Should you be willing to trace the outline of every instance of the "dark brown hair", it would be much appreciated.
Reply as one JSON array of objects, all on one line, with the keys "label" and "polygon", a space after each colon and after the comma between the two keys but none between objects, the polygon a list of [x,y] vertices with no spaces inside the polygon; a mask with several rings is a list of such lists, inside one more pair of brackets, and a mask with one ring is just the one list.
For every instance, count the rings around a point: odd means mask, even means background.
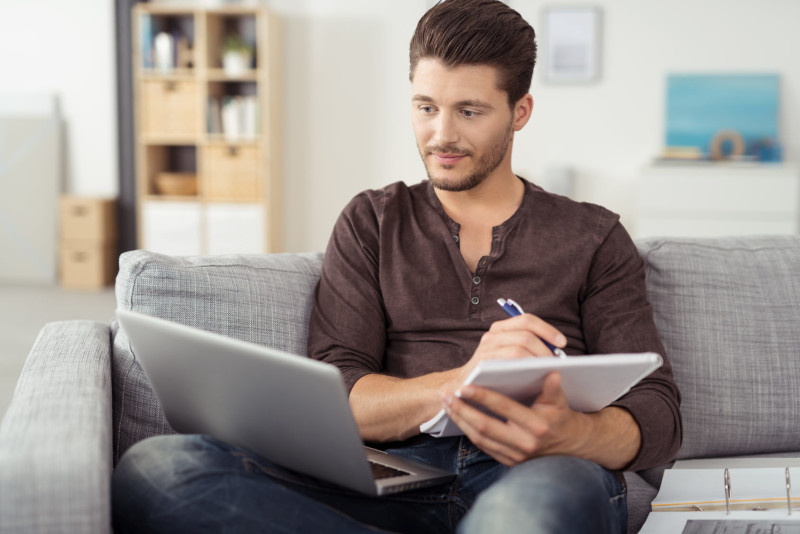
[{"label": "dark brown hair", "polygon": [[507,92],[511,107],[529,91],[536,58],[535,30],[517,12],[498,0],[443,0],[426,12],[418,23],[410,44],[410,79],[413,80],[415,68],[420,59],[433,58],[450,68],[465,65],[485,65],[497,68],[499,73],[498,88]]}]

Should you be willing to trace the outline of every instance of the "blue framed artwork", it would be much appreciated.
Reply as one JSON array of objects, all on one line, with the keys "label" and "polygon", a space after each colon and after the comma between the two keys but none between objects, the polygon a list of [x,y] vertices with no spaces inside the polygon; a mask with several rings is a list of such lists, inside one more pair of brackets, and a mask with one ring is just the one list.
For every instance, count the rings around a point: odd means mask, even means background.
[{"label": "blue framed artwork", "polygon": [[760,160],[771,161],[779,160],[779,93],[780,77],[776,74],[672,74],[667,77],[667,89],[666,146],[671,147],[697,147],[707,156],[712,150],[712,139],[722,132],[740,136],[744,143],[744,154]]}]

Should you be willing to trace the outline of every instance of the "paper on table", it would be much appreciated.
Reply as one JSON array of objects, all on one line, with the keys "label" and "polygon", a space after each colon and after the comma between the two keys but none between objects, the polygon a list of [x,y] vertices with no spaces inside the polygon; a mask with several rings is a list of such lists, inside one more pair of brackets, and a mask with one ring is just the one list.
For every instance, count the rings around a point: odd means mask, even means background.
[{"label": "paper on table", "polygon": [[756,520],[688,520],[682,534],[796,534],[800,534],[800,524],[796,521],[788,521],[762,520],[758,519]]},{"label": "paper on table", "polygon": [[[703,524],[701,530],[694,530],[695,534],[699,532],[706,533],[745,534],[778,533],[794,534],[798,531],[787,529],[786,522],[800,527],[800,515],[787,516],[786,511],[775,510],[761,511],[741,511],[733,512],[727,516],[724,510],[713,512],[653,512],[649,514],[639,534],[670,534],[689,533],[685,529],[690,522],[694,522],[697,527],[699,521],[706,522],[713,527],[723,527],[716,530],[707,530],[708,526]],[[758,530],[760,526],[781,524],[781,530],[774,529]],[[751,527],[751,530],[737,528],[743,523]]]},{"label": "paper on table", "polygon": [[[509,360],[493,360],[480,362],[463,384],[473,384],[499,392],[524,404],[532,404],[539,395],[544,378],[550,371],[559,371],[562,376],[562,388],[572,409],[584,412],[594,412],[603,408],[623,395],[634,385],[662,364],[662,357],[655,353],[599,355],[562,358],[546,357]],[[420,431],[438,437],[461,435],[461,431],[442,409],[435,417],[420,426]]]}]

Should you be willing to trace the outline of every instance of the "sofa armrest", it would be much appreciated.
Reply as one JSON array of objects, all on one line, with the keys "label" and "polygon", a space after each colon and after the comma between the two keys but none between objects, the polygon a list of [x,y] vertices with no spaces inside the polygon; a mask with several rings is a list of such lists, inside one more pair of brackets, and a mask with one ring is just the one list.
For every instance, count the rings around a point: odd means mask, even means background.
[{"label": "sofa armrest", "polygon": [[42,329],[26,361],[10,405],[0,426],[0,533],[78,532],[95,533],[110,532],[110,480],[112,468],[110,333],[108,325],[92,321],[67,321],[46,324]]}]

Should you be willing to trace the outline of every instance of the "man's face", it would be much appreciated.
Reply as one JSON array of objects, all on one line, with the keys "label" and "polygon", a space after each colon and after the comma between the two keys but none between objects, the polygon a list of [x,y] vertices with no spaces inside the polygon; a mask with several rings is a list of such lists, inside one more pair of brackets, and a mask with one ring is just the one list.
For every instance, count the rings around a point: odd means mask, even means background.
[{"label": "man's face", "polygon": [[509,108],[507,94],[496,87],[496,69],[488,66],[464,66],[448,68],[435,59],[422,59],[417,63],[412,82],[412,122],[419,150],[431,182],[438,189],[448,191],[465,191],[477,186],[496,170],[510,155],[509,149],[513,136],[512,112]]}]

